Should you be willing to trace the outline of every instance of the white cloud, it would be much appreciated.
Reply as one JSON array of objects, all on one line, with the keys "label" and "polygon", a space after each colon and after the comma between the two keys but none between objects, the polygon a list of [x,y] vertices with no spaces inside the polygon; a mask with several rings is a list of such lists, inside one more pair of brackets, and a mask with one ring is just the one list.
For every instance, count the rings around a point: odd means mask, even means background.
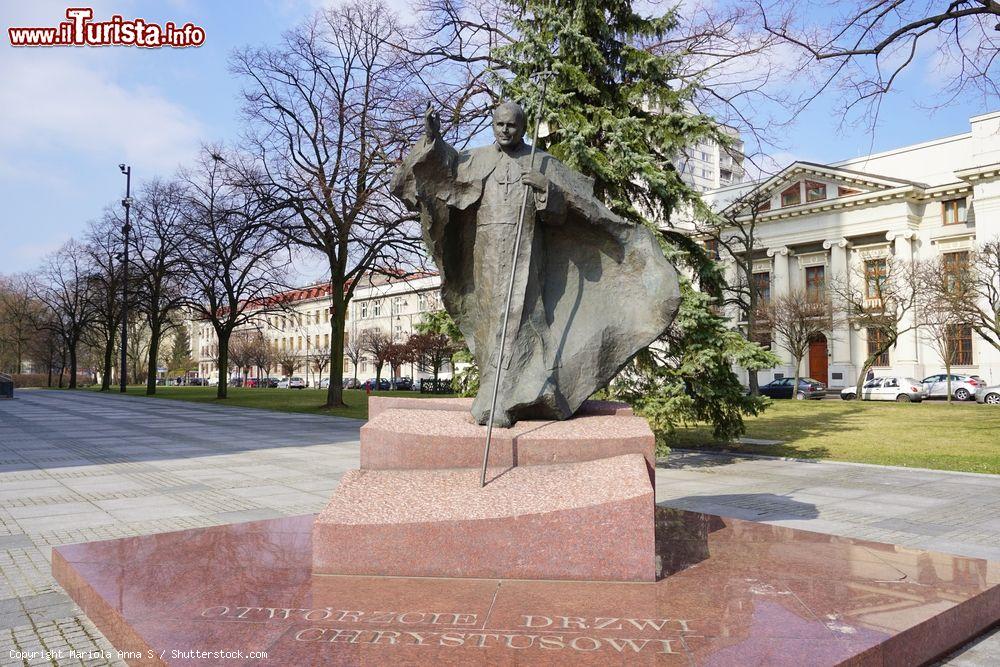
[{"label": "white cloud", "polygon": [[88,58],[76,48],[64,48],[65,53],[55,53],[56,49],[7,51],[0,56],[0,66],[6,71],[4,85],[0,91],[0,159],[11,162],[23,152],[54,150],[71,154],[77,152],[93,157],[142,161],[146,166],[159,170],[170,171],[192,154],[204,132],[199,122],[188,110],[170,100],[154,87],[146,84],[123,84],[113,79],[113,70],[103,58]]}]

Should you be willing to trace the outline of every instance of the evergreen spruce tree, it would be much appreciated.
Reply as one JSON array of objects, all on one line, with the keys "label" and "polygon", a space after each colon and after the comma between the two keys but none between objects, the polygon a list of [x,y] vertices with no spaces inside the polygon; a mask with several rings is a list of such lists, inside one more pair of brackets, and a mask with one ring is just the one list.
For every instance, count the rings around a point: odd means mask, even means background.
[{"label": "evergreen spruce tree", "polygon": [[711,421],[717,438],[732,438],[744,433],[743,415],[760,413],[766,401],[746,395],[731,366],[766,368],[777,362],[772,355],[728,328],[712,306],[721,301],[722,277],[700,245],[684,234],[660,227],[682,206],[700,216],[712,215],[670,162],[686,147],[708,138],[724,145],[729,142],[711,118],[695,112],[691,103],[697,84],[683,84],[678,74],[684,53],[659,55],[642,47],[665,36],[677,26],[676,8],[654,18],[638,15],[628,0],[511,0],[513,26],[518,40],[494,49],[496,86],[503,98],[520,101],[529,115],[529,127],[533,127],[541,89],[535,75],[542,70],[552,71],[542,108],[545,135],[538,144],[570,167],[594,179],[595,192],[616,214],[660,232],[665,254],[680,265],[690,268],[699,289],[682,277],[682,305],[674,325],[655,346],[640,353],[636,361],[612,387],[611,394],[630,400],[651,422],[663,442],[680,422]]}]

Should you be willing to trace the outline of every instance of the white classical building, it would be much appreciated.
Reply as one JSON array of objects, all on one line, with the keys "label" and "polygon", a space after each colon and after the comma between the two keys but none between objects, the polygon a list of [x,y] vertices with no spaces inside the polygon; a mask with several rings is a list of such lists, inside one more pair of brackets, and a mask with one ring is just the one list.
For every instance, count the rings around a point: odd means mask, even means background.
[{"label": "white classical building", "polygon": [[[757,225],[759,254],[754,265],[755,283],[764,295],[781,295],[792,289],[823,290],[836,277],[851,275],[856,267],[878,266],[879,259],[891,256],[907,261],[943,256],[946,262],[963,263],[977,244],[1000,237],[1000,111],[970,118],[970,132],[827,165],[798,161],[768,180],[707,191],[703,198],[718,211],[755,190],[764,201]],[[868,352],[869,333],[840,318],[841,325],[814,341],[801,372],[836,387],[853,384]],[[878,375],[893,373],[919,378],[944,371],[942,360],[921,329],[903,334],[896,347],[876,362]],[[1000,353],[967,327],[959,327],[955,333],[959,364],[953,371],[980,375],[991,383],[1000,382]],[[792,356],[775,346],[781,365],[760,374],[762,384],[777,376],[792,375]]]},{"label": "white classical building", "polygon": [[[348,306],[344,346],[367,330],[380,330],[395,341],[405,342],[425,314],[442,308],[440,297],[440,279],[437,273],[424,273],[402,279],[372,276],[356,288]],[[264,313],[245,328],[262,332],[276,358],[295,358],[295,366],[291,375],[305,378],[314,387],[318,382],[319,375],[310,362],[315,355],[328,354],[331,343],[331,310],[330,287],[329,283],[319,283],[294,290],[279,296],[277,300],[284,304],[283,311]],[[191,340],[192,357],[197,361],[199,377],[218,381],[216,356],[217,340],[213,328],[207,322],[193,321],[188,323]],[[361,359],[356,370],[346,354],[344,364],[344,378],[357,376],[363,380],[375,375],[374,363]],[[431,376],[410,364],[400,372],[415,379]],[[450,368],[445,367],[439,377],[450,377]],[[270,374],[281,376],[283,372],[275,366]],[[394,369],[383,368],[383,376],[388,377]],[[257,375],[256,369],[251,369],[250,378]]]}]

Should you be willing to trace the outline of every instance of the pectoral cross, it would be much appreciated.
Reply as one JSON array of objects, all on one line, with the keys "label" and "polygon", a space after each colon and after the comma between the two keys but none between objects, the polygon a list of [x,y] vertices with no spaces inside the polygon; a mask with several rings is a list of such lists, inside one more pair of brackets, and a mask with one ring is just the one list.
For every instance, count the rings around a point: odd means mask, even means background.
[{"label": "pectoral cross", "polygon": [[511,192],[511,186],[520,184],[520,176],[516,177],[511,169],[512,165],[512,161],[506,160],[506,175],[507,181],[500,178],[497,179],[497,183],[504,186],[504,193],[505,197],[509,196]]}]

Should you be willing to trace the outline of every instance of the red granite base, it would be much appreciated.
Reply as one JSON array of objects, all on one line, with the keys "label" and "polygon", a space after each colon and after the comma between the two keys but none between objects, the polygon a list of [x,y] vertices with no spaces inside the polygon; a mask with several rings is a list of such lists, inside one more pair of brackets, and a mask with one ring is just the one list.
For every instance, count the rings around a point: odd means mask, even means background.
[{"label": "red granite base", "polygon": [[[475,423],[469,411],[471,399],[372,398],[369,404],[370,419],[360,430],[361,468],[375,470],[406,469],[477,468],[482,465],[486,428]],[[498,467],[527,466],[588,461],[637,452],[645,456],[650,472],[655,465],[655,438],[646,420],[633,414],[630,408],[617,402],[586,402],[576,417],[563,421],[522,421],[507,429],[493,429],[489,465]]]},{"label": "red granite base", "polygon": [[644,458],[636,453],[596,461],[490,470],[488,485],[480,488],[480,471],[472,469],[418,470],[355,470],[345,474],[326,508],[318,516],[313,529],[313,572],[322,574],[612,581],[653,581],[655,577],[653,513],[654,495]]},{"label": "red granite base", "polygon": [[810,665],[919,665],[970,640],[1000,620],[1000,564],[980,560],[669,509],[656,508],[656,546],[659,569],[656,583],[517,581],[497,579],[426,579],[315,575],[312,571],[312,515],[54,548],[52,565],[54,576],[116,648],[127,652],[129,664],[182,665],[558,665]]}]

